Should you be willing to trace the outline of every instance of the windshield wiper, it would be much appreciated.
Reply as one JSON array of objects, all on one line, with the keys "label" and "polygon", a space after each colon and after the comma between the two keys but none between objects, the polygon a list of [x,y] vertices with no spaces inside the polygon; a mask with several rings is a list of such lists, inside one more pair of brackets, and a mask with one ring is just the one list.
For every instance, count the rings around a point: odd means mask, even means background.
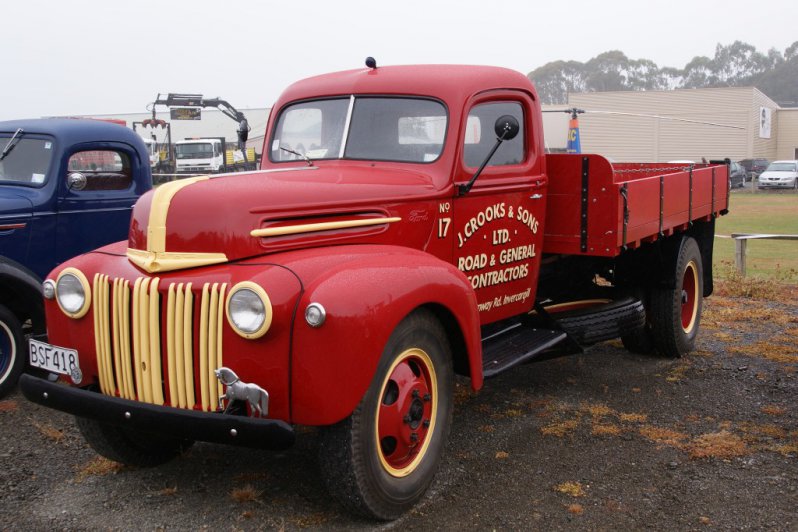
[{"label": "windshield wiper", "polygon": [[13,149],[18,143],[21,138],[23,132],[23,128],[18,128],[13,135],[6,144],[0,156],[0,161],[2,161]]},{"label": "windshield wiper", "polygon": [[308,166],[313,166],[313,162],[309,157],[294,150],[281,146],[280,145],[279,149],[287,152],[297,156],[305,160],[308,164]]}]

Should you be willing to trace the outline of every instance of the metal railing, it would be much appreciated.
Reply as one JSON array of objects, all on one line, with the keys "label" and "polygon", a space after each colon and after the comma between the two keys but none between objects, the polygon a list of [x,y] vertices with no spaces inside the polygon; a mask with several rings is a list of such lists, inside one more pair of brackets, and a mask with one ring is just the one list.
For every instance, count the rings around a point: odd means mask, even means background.
[{"label": "metal railing", "polygon": [[736,233],[732,233],[731,237],[735,242],[735,261],[737,270],[742,276],[746,276],[746,264],[747,244],[748,240],[758,239],[787,240],[798,240],[798,235],[770,234],[758,234]]}]

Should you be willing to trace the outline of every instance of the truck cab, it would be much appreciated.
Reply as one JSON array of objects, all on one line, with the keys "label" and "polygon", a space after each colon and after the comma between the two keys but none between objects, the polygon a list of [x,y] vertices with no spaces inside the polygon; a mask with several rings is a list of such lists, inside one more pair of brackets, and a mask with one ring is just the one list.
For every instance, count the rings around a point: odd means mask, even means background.
[{"label": "truck cab", "polygon": [[176,173],[181,174],[194,174],[217,173],[225,171],[224,148],[224,140],[220,138],[201,138],[199,139],[187,139],[175,142],[174,146],[176,163]]},{"label": "truck cab", "polygon": [[21,324],[31,320],[31,332],[44,332],[44,324],[41,291],[41,280],[57,265],[75,256],[122,238],[127,234],[133,205],[142,194],[151,188],[151,176],[146,149],[138,136],[122,126],[91,120],[64,119],[0,121],[0,285],[0,334],[0,396],[12,387],[24,361]]}]

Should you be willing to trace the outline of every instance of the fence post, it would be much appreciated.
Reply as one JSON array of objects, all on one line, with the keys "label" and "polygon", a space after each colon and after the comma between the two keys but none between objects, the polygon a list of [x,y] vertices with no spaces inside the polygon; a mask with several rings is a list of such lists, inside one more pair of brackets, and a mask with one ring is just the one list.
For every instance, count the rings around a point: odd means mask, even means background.
[{"label": "fence post", "polygon": [[733,239],[735,240],[735,257],[736,267],[741,276],[745,277],[746,273],[746,262],[747,240],[746,238],[738,238]]}]

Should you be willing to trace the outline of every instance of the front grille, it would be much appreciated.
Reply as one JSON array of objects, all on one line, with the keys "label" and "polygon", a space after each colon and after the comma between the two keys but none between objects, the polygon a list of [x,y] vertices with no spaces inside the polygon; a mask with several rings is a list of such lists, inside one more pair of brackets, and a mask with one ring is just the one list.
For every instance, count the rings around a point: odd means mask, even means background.
[{"label": "front grille", "polygon": [[137,278],[131,290],[130,281],[97,274],[93,280],[93,310],[98,371],[101,393],[163,406],[167,397],[172,407],[210,411],[215,410],[223,390],[213,371],[223,365],[222,325],[227,284],[206,283],[196,295],[197,305],[191,283],[171,283],[161,292],[159,278]]}]

